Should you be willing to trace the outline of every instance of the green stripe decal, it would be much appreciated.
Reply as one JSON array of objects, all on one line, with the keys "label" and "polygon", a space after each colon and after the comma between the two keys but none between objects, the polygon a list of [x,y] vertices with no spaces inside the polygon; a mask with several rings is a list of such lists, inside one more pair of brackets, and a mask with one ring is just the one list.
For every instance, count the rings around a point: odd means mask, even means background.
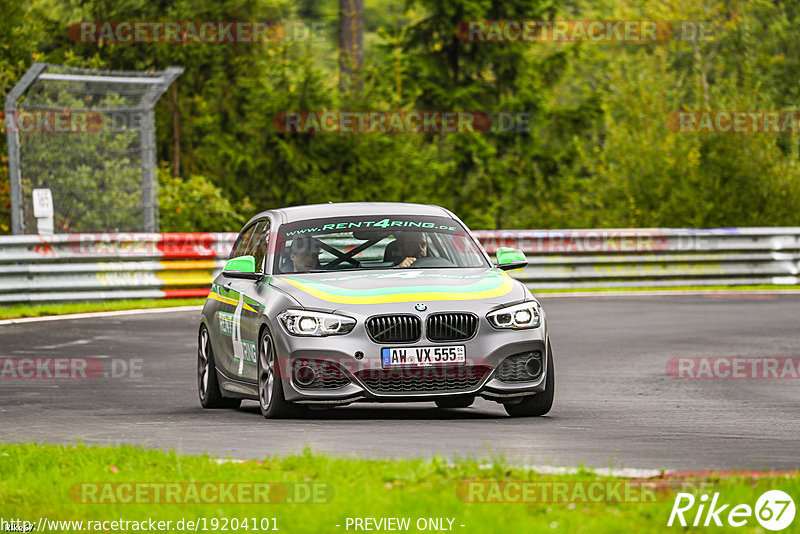
[{"label": "green stripe decal", "polygon": [[[316,282],[289,277],[281,277],[284,281],[316,297],[331,302],[361,304],[401,302],[420,300],[467,300],[498,297],[508,294],[513,288],[513,282],[506,273],[489,273],[472,283],[458,286],[438,285],[386,286],[367,289],[348,289],[320,282]],[[379,278],[390,283],[392,279],[399,276],[388,275]]]}]

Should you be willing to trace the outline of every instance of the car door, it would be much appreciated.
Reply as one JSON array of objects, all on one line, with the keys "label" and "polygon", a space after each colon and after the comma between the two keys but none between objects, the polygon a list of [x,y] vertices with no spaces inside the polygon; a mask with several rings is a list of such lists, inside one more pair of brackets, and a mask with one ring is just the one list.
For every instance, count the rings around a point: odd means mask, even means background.
[{"label": "car door", "polygon": [[[256,374],[247,372],[248,368],[255,367],[256,363],[255,343],[249,330],[250,316],[258,313],[257,307],[245,295],[253,293],[255,281],[226,277],[223,272],[218,279],[213,289],[219,295],[220,307],[217,313],[217,321],[221,342],[217,364],[222,367],[229,378],[239,378]],[[230,256],[232,258],[249,254],[251,250],[255,250],[255,244],[262,228],[270,224],[266,218],[253,223],[243,230],[236,242]]]},{"label": "car door", "polygon": [[[242,287],[242,304],[241,323],[243,362],[241,366],[243,378],[256,381],[257,377],[258,332],[260,324],[259,320],[264,306],[263,293],[258,290],[264,285],[268,286],[268,282],[263,278],[256,281],[248,281],[247,285]],[[252,255],[255,259],[256,272],[263,275],[266,271],[269,253],[271,222],[268,218],[257,222],[253,235],[248,244],[245,254]]]}]

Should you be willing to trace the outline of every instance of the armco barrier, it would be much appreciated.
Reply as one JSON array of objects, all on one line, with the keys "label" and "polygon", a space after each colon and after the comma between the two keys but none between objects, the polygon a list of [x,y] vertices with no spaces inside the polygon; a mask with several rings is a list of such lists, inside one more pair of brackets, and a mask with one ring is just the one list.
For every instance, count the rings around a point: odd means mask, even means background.
[{"label": "armco barrier", "polygon": [[[768,284],[800,284],[800,228],[728,228],[707,230],[675,229],[534,230],[495,230],[474,232],[487,252],[493,254],[498,247],[520,248],[529,257],[529,267],[510,273],[526,283],[532,290],[561,288]],[[0,303],[46,302],[51,301],[205,296],[212,280],[221,269],[236,237],[236,233],[110,233],[45,236],[0,236]]]},{"label": "armco barrier", "polygon": [[75,234],[48,236],[29,235],[0,237],[0,303],[45,302],[52,301],[145,298],[195,297],[206,295],[213,279],[222,268],[237,234],[233,233],[108,233],[104,234]]},{"label": "armco barrier", "polygon": [[500,246],[523,249],[530,261],[527,268],[512,274],[533,289],[547,289],[605,287],[654,287],[726,285],[791,285],[800,283],[797,276],[800,269],[800,228],[775,227],[771,228],[672,229],[644,229],[479,231],[474,232],[490,255]]}]

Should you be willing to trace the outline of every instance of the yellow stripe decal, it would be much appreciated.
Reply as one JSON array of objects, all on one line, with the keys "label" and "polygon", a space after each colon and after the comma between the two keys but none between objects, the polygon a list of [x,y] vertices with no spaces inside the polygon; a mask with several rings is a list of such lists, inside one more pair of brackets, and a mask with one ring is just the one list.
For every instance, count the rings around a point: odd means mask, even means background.
[{"label": "yellow stripe decal", "polygon": [[[238,306],[239,302],[238,300],[222,296],[215,292],[211,291],[208,296],[209,299],[217,300],[217,301],[234,306],[234,307]],[[243,309],[256,313],[256,310],[252,308],[249,304],[243,302]]]},{"label": "yellow stripe decal", "polygon": [[470,292],[457,292],[437,291],[409,293],[397,293],[381,295],[373,295],[361,296],[332,294],[296,280],[281,278],[285,281],[317,298],[330,302],[352,304],[372,304],[406,302],[412,301],[461,300],[469,300],[499,297],[507,294],[513,289],[514,284],[511,278],[504,276],[503,282],[495,288]]}]

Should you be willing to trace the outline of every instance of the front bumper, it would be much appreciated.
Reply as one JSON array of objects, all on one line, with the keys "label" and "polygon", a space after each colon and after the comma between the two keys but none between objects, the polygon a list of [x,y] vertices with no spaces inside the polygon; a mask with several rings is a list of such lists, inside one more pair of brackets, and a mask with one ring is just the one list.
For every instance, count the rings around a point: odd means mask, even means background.
[{"label": "front bumper", "polygon": [[[481,396],[498,402],[541,392],[545,386],[548,352],[546,321],[543,317],[542,325],[536,329],[515,331],[494,329],[484,318],[480,320],[476,335],[467,341],[432,342],[423,335],[419,341],[412,343],[376,343],[367,336],[363,321],[359,321],[355,329],[347,335],[320,338],[291,336],[278,324],[273,325],[273,334],[284,378],[283,383],[285,400],[306,404],[337,405],[360,401],[385,402],[420,402],[445,397]],[[395,346],[411,347],[415,346],[426,347],[439,345],[465,345],[467,365],[384,370],[381,363],[381,348]],[[498,368],[505,359],[520,354],[540,352],[542,367],[540,375],[531,380],[509,382],[499,379]],[[340,371],[336,375],[328,374],[329,380],[319,380],[309,385],[299,370],[304,364],[313,368],[319,373],[323,368],[329,371],[334,364]]]}]

